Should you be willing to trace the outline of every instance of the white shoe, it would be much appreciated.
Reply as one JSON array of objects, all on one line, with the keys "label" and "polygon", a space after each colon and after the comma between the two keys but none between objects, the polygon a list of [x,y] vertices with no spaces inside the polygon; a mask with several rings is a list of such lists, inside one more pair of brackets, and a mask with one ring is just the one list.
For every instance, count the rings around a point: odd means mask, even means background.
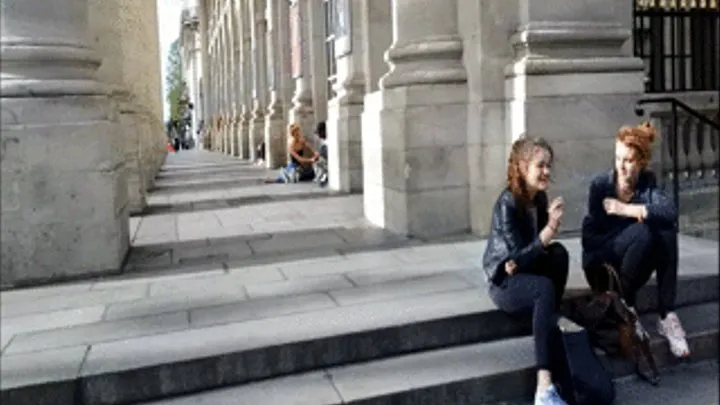
[{"label": "white shoe", "polygon": [[664,319],[658,319],[658,333],[667,339],[669,343],[670,349],[674,356],[678,358],[684,358],[689,356],[690,352],[686,338],[686,334],[677,316],[674,312],[670,312]]}]

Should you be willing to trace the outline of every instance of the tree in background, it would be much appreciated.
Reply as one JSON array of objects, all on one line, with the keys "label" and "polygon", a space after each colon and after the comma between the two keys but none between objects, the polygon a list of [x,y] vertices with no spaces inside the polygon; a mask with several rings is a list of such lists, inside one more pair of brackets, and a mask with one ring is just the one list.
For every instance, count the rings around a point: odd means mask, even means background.
[{"label": "tree in background", "polygon": [[180,42],[177,38],[171,45],[168,56],[167,70],[166,75],[166,87],[167,89],[166,100],[170,108],[170,121],[176,121],[181,118],[184,107],[180,102],[183,95],[186,89],[186,85],[183,79],[182,64],[180,49]]}]

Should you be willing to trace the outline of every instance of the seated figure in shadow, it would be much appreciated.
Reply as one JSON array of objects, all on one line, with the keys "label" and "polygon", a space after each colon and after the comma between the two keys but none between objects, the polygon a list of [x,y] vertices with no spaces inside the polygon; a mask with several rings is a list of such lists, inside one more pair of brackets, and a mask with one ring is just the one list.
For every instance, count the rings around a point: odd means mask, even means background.
[{"label": "seated figure in shadow", "polygon": [[[676,296],[678,267],[677,210],[673,201],[658,188],[655,175],[647,169],[656,132],[650,124],[646,123],[635,127],[627,126],[620,128],[615,137],[615,149],[614,168],[597,176],[590,184],[587,212],[582,225],[582,264],[587,281],[593,290],[603,293],[608,287],[608,273],[604,267],[609,266],[616,270],[624,300],[635,313],[636,293],[656,272],[659,318],[657,324],[658,332],[668,340],[671,351],[677,358],[689,356],[689,349],[681,323],[674,310]],[[635,327],[643,328],[639,323]]]},{"label": "seated figure in shadow", "polygon": [[[288,125],[290,137],[288,141],[288,147],[289,163],[281,170],[280,175],[276,180],[269,182],[282,183],[293,183],[307,181],[311,181],[316,177],[312,165],[318,160],[319,155],[312,147],[302,133],[300,126],[296,123]],[[305,153],[311,157],[304,157]]]},{"label": "seated figure in shadow", "polygon": [[558,231],[565,207],[562,198],[555,198],[549,204],[546,192],[549,185],[553,160],[553,150],[545,140],[522,137],[513,143],[508,163],[507,186],[494,204],[489,240],[483,257],[483,267],[489,282],[489,295],[499,309],[514,316],[531,313],[537,371],[536,405],[565,405],[552,379],[551,369],[553,358],[552,351],[560,337],[557,326],[559,310],[567,281],[569,269],[568,252],[564,246],[552,240]]}]

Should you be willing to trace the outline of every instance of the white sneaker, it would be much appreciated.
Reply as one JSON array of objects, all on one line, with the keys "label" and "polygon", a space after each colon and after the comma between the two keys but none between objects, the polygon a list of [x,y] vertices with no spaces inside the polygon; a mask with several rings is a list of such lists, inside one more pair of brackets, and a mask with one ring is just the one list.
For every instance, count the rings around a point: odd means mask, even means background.
[{"label": "white sneaker", "polygon": [[670,312],[664,319],[658,319],[658,333],[668,340],[671,351],[675,357],[680,358],[689,357],[690,352],[686,338],[686,334],[677,316],[674,312]]}]

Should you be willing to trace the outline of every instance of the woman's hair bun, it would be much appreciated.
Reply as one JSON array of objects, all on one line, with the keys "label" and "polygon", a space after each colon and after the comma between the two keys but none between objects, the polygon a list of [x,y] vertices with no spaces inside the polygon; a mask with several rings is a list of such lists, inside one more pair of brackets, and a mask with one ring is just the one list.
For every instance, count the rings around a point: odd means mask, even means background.
[{"label": "woman's hair bun", "polygon": [[657,135],[657,130],[649,121],[645,121],[636,127],[636,131],[633,131],[637,134],[635,135],[645,138],[649,143],[653,143]]}]

